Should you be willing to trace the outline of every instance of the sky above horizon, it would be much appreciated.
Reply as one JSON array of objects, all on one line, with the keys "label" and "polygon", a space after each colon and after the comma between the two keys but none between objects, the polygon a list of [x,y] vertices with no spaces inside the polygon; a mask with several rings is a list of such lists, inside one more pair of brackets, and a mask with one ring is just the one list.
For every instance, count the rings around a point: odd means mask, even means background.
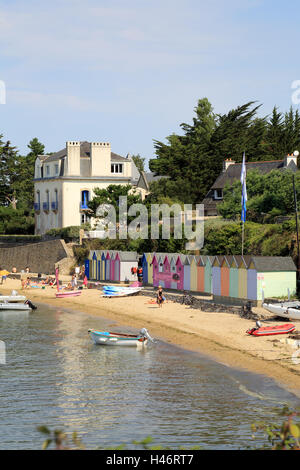
[{"label": "sky above horizon", "polygon": [[35,0],[0,0],[0,81],[4,82],[6,91],[5,104],[0,104],[0,134],[18,148],[21,154],[28,154],[28,142],[35,136],[45,145],[46,152],[54,152],[64,148],[66,141],[71,140],[110,142],[114,152],[124,156],[128,153],[139,154],[147,159],[155,157],[154,140],[164,141],[171,133],[181,133],[181,122],[191,123],[198,99],[207,97],[216,113],[225,113],[239,105],[254,100],[261,104],[260,115],[269,115],[275,105],[284,113],[292,104],[292,82],[299,79],[297,23],[300,11],[300,4],[293,0],[286,2],[274,0],[212,0],[208,3],[201,0],[153,0],[149,2],[141,0],[54,0],[50,2],[39,2]]}]

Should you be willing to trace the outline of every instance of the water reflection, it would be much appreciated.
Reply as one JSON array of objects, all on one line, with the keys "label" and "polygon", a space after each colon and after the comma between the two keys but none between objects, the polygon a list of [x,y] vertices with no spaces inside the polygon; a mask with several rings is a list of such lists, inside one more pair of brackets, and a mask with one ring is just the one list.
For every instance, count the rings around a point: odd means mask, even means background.
[{"label": "water reflection", "polygon": [[[125,444],[129,447],[132,440],[140,440],[151,434],[160,445],[177,448],[181,445],[189,446],[200,445],[204,448],[234,448],[246,446],[251,438],[250,426],[252,422],[267,416],[274,421],[278,413],[269,407],[281,403],[299,403],[296,398],[269,379],[229,368],[196,354],[189,353],[161,342],[150,349],[138,351],[134,348],[120,348],[97,346],[92,343],[87,333],[89,328],[107,329],[108,321],[75,312],[54,310],[44,306],[26,319],[7,317],[0,321],[0,338],[6,337],[9,361],[5,367],[0,367],[1,380],[0,385],[1,406],[0,417],[0,449],[40,448],[42,438],[35,430],[37,425],[45,424],[53,428],[63,428],[68,431],[78,431],[89,448]],[[136,332],[128,328],[120,331]]]}]

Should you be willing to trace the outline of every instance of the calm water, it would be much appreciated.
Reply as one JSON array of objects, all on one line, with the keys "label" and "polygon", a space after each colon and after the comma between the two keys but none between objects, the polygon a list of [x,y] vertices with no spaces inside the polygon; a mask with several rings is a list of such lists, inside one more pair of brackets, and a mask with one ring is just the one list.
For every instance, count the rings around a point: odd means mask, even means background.
[{"label": "calm water", "polygon": [[[110,329],[113,323],[78,312],[70,312],[39,306],[38,310],[31,314],[15,313],[0,313],[0,339],[6,343],[6,365],[0,365],[0,449],[40,449],[44,438],[35,428],[40,425],[46,425],[52,429],[63,429],[68,432],[77,431],[88,449],[125,444],[127,449],[134,448],[132,442],[152,435],[155,443],[175,449],[182,445],[188,448],[196,445],[206,449],[235,449],[261,443],[259,439],[254,442],[251,438],[250,424],[258,419],[278,420],[278,412],[285,403],[292,405],[299,404],[299,400],[267,378],[229,368],[197,354],[190,353],[162,342],[145,351],[138,351],[134,348],[109,348],[93,345],[87,333],[88,328]],[[122,328],[118,331],[137,332],[128,328]]]}]

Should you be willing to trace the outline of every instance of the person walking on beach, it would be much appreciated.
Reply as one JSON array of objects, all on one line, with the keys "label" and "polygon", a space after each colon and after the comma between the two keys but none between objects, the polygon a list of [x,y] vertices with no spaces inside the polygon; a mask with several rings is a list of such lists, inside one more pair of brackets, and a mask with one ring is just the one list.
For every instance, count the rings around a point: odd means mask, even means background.
[{"label": "person walking on beach", "polygon": [[157,296],[157,303],[159,307],[160,308],[161,308],[163,303],[165,299],[165,296],[164,298],[163,293],[162,286],[159,285],[158,287]]}]

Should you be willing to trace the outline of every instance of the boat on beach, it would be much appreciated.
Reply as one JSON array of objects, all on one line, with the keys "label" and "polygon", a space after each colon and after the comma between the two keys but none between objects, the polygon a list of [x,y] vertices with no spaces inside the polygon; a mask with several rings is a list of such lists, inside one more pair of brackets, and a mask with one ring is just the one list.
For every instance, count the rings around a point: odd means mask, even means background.
[{"label": "boat on beach", "polygon": [[290,323],[279,325],[263,327],[259,321],[256,323],[256,327],[249,329],[246,333],[253,336],[266,336],[284,334],[288,334],[294,331],[296,326]]},{"label": "boat on beach", "polygon": [[81,295],[82,290],[70,291],[65,290],[65,291],[58,292],[55,294],[57,298],[64,298],[77,296]]},{"label": "boat on beach", "polygon": [[293,302],[271,303],[263,303],[263,308],[264,308],[271,313],[272,313],[280,317],[296,320],[300,320],[300,302],[298,301],[291,301]]},{"label": "boat on beach", "polygon": [[122,297],[126,296],[137,295],[142,289],[142,287],[112,286],[104,286],[102,287],[103,291],[102,297]]},{"label": "boat on beach", "polygon": [[57,290],[56,295],[55,293],[56,298],[66,298],[71,297],[80,296],[82,291],[80,290],[61,290],[61,288],[59,286],[59,270],[57,267],[55,270],[56,280]]},{"label": "boat on beach", "polygon": [[141,346],[143,347],[147,345],[148,341],[154,342],[153,337],[152,339],[147,330],[144,327],[137,335],[120,333],[114,332],[103,332],[97,331],[93,329],[89,329],[88,332],[90,336],[94,343],[98,345],[113,346],[127,346],[136,347]]}]

